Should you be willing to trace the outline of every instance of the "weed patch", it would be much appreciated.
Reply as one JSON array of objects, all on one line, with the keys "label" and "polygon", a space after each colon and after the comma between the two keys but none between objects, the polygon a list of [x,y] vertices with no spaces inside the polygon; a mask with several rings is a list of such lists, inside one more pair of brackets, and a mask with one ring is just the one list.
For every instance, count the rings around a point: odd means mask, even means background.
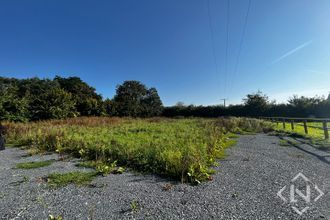
[{"label": "weed patch", "polygon": [[35,161],[31,162],[19,163],[16,165],[16,168],[21,169],[34,169],[48,166],[52,164],[54,162],[50,160],[47,161]]},{"label": "weed patch", "polygon": [[68,185],[68,184],[85,185],[89,184],[97,175],[97,173],[95,172],[85,172],[73,171],[75,172],[63,173],[54,173],[48,176],[48,185],[51,187],[62,187]]},{"label": "weed patch", "polygon": [[280,138],[279,145],[285,147],[290,147],[291,145],[287,140],[281,139]]},{"label": "weed patch", "polygon": [[213,171],[211,167],[216,165],[216,160],[225,157],[225,149],[235,144],[237,140],[231,139],[237,137],[234,133],[255,132],[263,132],[263,128],[272,124],[257,119],[237,118],[203,119],[196,118],[192,119],[175,119],[157,118],[153,119],[103,118],[93,117],[89,118],[83,117],[74,119],[45,121],[29,123],[7,123],[8,131],[8,140],[12,140],[21,145],[27,146],[37,152],[54,151],[60,154],[70,154],[90,162],[85,162],[79,165],[96,169],[97,173],[104,175],[111,173],[122,173],[125,167],[141,172],[153,173],[170,177],[186,182],[198,183],[209,179]]},{"label": "weed patch", "polygon": [[138,211],[139,207],[139,205],[137,201],[136,200],[132,200],[130,204],[131,211],[135,212]]},{"label": "weed patch", "polygon": [[123,167],[117,166],[117,161],[112,162],[112,163],[100,161],[84,161],[77,164],[78,167],[92,168],[94,169],[100,174],[104,176],[111,173],[114,174],[122,174],[125,170]]}]

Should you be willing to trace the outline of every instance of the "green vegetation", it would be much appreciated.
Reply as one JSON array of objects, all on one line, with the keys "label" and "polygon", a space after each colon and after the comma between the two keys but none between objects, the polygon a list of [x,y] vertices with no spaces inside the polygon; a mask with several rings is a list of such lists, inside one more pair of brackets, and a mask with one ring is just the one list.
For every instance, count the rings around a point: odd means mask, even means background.
[{"label": "green vegetation", "polygon": [[[317,148],[324,150],[328,150],[330,147],[330,140],[326,140],[324,137],[324,132],[322,128],[322,122],[307,122],[308,130],[308,134],[305,134],[303,123],[295,123],[294,126],[294,130],[291,129],[291,123],[285,123],[285,129],[283,128],[283,124],[284,123],[280,122],[278,124],[274,123],[275,127],[276,134],[274,135],[280,136],[282,139],[285,135],[294,139],[297,138],[306,143],[312,145]],[[284,140],[280,141],[280,145],[285,146],[286,144],[290,144],[292,146],[297,146],[298,142],[291,139],[286,141]],[[318,127],[320,128],[315,128]]]},{"label": "green vegetation", "polygon": [[308,129],[308,134],[305,134],[304,128],[302,124],[302,123],[295,124],[294,129],[293,131],[291,128],[291,123],[285,123],[287,128],[283,129],[283,125],[284,124],[280,123],[276,126],[276,131],[282,136],[287,135],[285,136],[290,136],[294,138],[300,138],[304,139],[307,143],[311,144],[318,148],[323,149],[329,149],[330,147],[330,140],[328,140],[324,139],[324,133],[323,129],[316,128],[314,127],[318,127],[322,128],[322,123],[310,122],[307,123]]},{"label": "green vegetation", "polygon": [[54,162],[50,160],[47,161],[41,161],[33,162],[35,161],[31,162],[19,163],[16,165],[16,168],[21,169],[32,169],[48,166],[52,164]]},{"label": "green vegetation", "polygon": [[49,215],[48,218],[48,220],[63,220],[63,217],[61,216],[57,216]]},{"label": "green vegetation", "polygon": [[46,209],[47,207],[48,209],[48,205],[45,200],[42,196],[37,196],[36,199],[36,201]]},{"label": "green vegetation", "polygon": [[236,142],[228,137],[234,137],[231,133],[262,132],[266,127],[271,128],[271,123],[260,120],[241,118],[197,119],[170,119],[162,118],[140,119],[95,117],[93,118],[78,118],[63,120],[57,120],[28,123],[7,123],[9,142],[15,143],[19,146],[26,145],[32,148],[37,148],[39,152],[48,151],[55,151],[59,153],[69,153],[77,157],[92,161],[84,164],[95,168],[98,173],[105,174],[115,172],[119,173],[123,172],[123,167],[128,167],[140,171],[169,176],[187,182],[197,183],[204,180],[208,180],[213,172],[211,167],[216,164],[216,159],[223,158],[225,149]]},{"label": "green vegetation", "polygon": [[85,172],[73,171],[75,172],[63,173],[54,173],[49,175],[48,178],[48,185],[51,187],[60,187],[65,186],[69,184],[84,185],[86,185],[92,181],[95,176],[96,178],[97,173],[95,172]]},{"label": "green vegetation", "polygon": [[289,99],[287,104],[278,104],[274,101],[269,100],[268,96],[259,91],[255,93],[246,95],[243,99],[243,104],[233,105],[225,107],[221,105],[205,106],[185,105],[181,102],[179,102],[174,106],[166,107],[163,112],[162,116],[171,117],[181,116],[188,117],[214,117],[225,116],[254,117],[262,117],[260,116],[269,117],[309,117],[312,115],[315,117],[330,117],[330,94],[327,98],[315,96],[315,97],[294,96]]},{"label": "green vegetation", "polygon": [[82,116],[106,116],[104,115],[119,116],[148,117],[160,115],[163,109],[162,103],[155,88],[149,88],[137,81],[126,81],[117,87],[116,96],[111,100],[109,99],[103,100],[101,95],[97,94],[95,89],[77,77],[64,78],[57,76],[53,79],[41,79],[37,78],[25,79],[20,79],[0,77],[0,120],[17,121],[23,122],[50,119],[61,119]]},{"label": "green vegetation", "polygon": [[111,112],[110,115],[124,116],[139,117],[149,117],[156,116],[161,114],[163,109],[162,103],[156,89],[152,88],[148,89],[145,85],[137,81],[125,81],[123,84],[117,87],[116,94],[113,101],[114,103],[114,112]]},{"label": "green vegetation", "polygon": [[82,116],[117,116],[140,117],[153,117],[157,116],[174,117],[214,117],[227,116],[250,117],[272,116],[293,117],[308,117],[313,114],[316,117],[330,117],[330,94],[327,99],[323,97],[314,97],[294,96],[288,100],[288,104],[276,104],[276,102],[269,100],[268,96],[259,91],[255,93],[246,95],[243,99],[243,104],[236,105],[232,105],[225,107],[220,105],[204,106],[185,105],[181,102],[174,106],[164,107],[155,87],[149,88],[142,83],[134,80],[125,81],[117,87],[115,96],[111,99],[103,99],[101,95],[96,93],[96,90],[78,77],[71,77],[65,78],[57,76],[53,79],[43,79],[37,78],[21,79],[0,77],[0,121],[6,120],[22,122],[52,119],[61,119]]},{"label": "green vegetation", "polygon": [[281,146],[288,147],[292,145],[286,140],[282,139],[279,141],[279,145]]},{"label": "green vegetation", "polygon": [[[294,130],[291,129],[291,123],[285,123],[285,129],[283,129],[283,123],[279,122],[276,128],[276,130],[280,131],[284,131],[290,133],[294,133],[298,134],[307,138],[311,138],[320,140],[324,139],[324,132],[322,128],[322,123],[309,122],[307,123],[308,129],[308,134],[305,134],[305,132],[304,127],[302,123],[295,123],[294,126]],[[315,127],[319,127],[320,128],[315,128]]]},{"label": "green vegetation", "polygon": [[130,204],[131,210],[131,211],[135,212],[139,209],[139,205],[137,201],[136,200],[132,200]]},{"label": "green vegetation", "polygon": [[97,172],[98,173],[105,176],[106,175],[111,173],[116,174],[122,174],[125,170],[123,167],[117,166],[117,161],[115,161],[111,163],[99,160],[97,161],[87,161],[81,162],[78,164],[76,165],[79,167],[94,168]]}]

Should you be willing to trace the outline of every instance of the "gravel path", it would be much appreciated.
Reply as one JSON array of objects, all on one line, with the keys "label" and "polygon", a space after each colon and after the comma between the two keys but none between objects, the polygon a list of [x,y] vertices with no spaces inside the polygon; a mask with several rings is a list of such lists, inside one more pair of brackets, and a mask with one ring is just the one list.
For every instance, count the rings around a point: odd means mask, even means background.
[{"label": "gravel path", "polygon": [[[40,156],[24,157],[25,151],[17,149],[8,149],[0,152],[0,219],[47,219],[48,215],[61,215],[65,219],[228,219],[330,219],[330,153],[317,150],[307,145],[285,147],[279,145],[279,138],[262,134],[241,136],[237,145],[227,150],[228,156],[225,160],[221,161],[213,180],[196,186],[182,184],[150,175],[143,175],[127,172],[123,174],[96,178],[91,187],[78,187],[71,185],[58,189],[49,189],[39,178],[53,172],[66,172],[84,169],[75,167],[77,160],[64,161],[56,161],[51,166],[30,170],[13,169],[16,163],[30,161],[55,159],[59,157],[55,154]],[[316,202],[309,204],[304,203],[300,196],[295,196],[299,201],[296,205],[300,210],[308,204],[309,208],[301,217],[293,210],[289,203],[285,203],[276,194],[282,187],[287,186],[282,194],[285,198],[289,199],[290,180],[299,173],[300,171],[322,190],[325,194]],[[299,190],[304,190],[305,183],[300,178],[295,184]],[[172,183],[174,187],[169,190],[164,190],[163,185]],[[137,210],[131,211],[132,200],[137,202]],[[318,195],[312,186],[312,201]]]}]

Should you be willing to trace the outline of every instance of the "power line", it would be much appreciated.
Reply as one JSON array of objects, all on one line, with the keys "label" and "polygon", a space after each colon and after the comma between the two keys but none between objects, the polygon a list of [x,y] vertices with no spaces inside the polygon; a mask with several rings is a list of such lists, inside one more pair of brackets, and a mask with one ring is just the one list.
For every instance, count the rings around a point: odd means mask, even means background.
[{"label": "power line", "polygon": [[229,92],[230,91],[232,90],[233,82],[235,79],[236,73],[237,75],[238,68],[240,61],[241,52],[244,40],[246,33],[247,26],[248,22],[249,12],[250,14],[251,1],[253,0],[249,0],[248,2],[248,6],[247,11],[245,17],[244,23],[243,30],[240,41],[238,54],[234,68],[234,70],[231,83]]},{"label": "power line", "polygon": [[218,72],[218,65],[217,60],[215,47],[214,32],[212,23],[212,19],[210,9],[210,0],[208,0],[207,3],[208,18],[210,31],[211,36],[211,40],[213,55],[215,65],[216,75]]},{"label": "power line", "polygon": [[230,0],[227,0],[227,11],[226,28],[226,40],[225,57],[225,69],[224,90],[224,94],[226,94],[227,81],[228,67],[228,56],[229,40],[229,31],[230,15]]}]

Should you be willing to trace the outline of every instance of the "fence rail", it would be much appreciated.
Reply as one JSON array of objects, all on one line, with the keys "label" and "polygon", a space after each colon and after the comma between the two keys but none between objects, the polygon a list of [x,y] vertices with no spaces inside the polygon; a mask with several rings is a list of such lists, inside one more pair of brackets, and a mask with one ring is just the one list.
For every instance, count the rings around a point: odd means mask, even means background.
[{"label": "fence rail", "polygon": [[[295,131],[295,125],[302,126],[304,127],[304,130],[305,134],[308,134],[308,128],[314,128],[319,129],[324,131],[324,138],[328,140],[329,138],[329,129],[328,124],[330,121],[330,119],[328,118],[298,118],[280,117],[263,117],[260,119],[268,120],[277,124],[282,123],[283,127],[283,129],[286,129],[286,123],[290,123],[291,125],[291,130]],[[322,126],[319,126],[309,125],[306,123],[311,122],[322,123]]]}]

